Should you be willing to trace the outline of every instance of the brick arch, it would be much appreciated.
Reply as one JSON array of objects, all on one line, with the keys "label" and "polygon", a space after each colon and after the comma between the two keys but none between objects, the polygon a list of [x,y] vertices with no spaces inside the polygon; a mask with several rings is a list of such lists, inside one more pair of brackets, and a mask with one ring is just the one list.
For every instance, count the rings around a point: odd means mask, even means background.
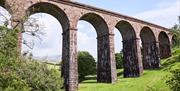
[{"label": "brick arch", "polygon": [[99,15],[95,13],[86,13],[82,15],[79,19],[79,20],[83,20],[88,22],[93,25],[93,26],[95,29],[97,33],[98,38],[99,37],[102,36],[106,34],[108,34],[109,28],[108,30],[108,26],[106,22],[101,15]]},{"label": "brick arch", "polygon": [[115,27],[119,30],[122,36],[123,40],[123,57],[124,73],[124,77],[136,77],[140,76],[142,71],[142,67],[140,67],[140,65],[138,61],[138,57],[136,56],[137,54],[137,49],[136,36],[135,31],[131,24],[129,22],[122,20],[123,21],[119,21],[116,25]]},{"label": "brick arch", "polygon": [[[155,42],[155,35],[152,29],[146,26],[142,28],[140,32],[140,35],[142,42],[147,43],[151,42]],[[149,39],[148,40],[148,38],[149,38]]]},{"label": "brick arch", "polygon": [[133,27],[129,22],[122,20],[123,21],[119,21],[116,25],[115,27],[119,30],[122,36],[123,40],[123,41],[132,40],[130,39],[135,39],[136,37],[135,31]]},{"label": "brick arch", "polygon": [[53,4],[45,2],[38,2],[40,3],[36,3],[30,6],[26,11],[26,16],[29,16],[36,13],[46,13],[51,15],[57,19],[60,23],[62,26],[63,32],[69,29],[70,25],[69,20],[65,12],[59,7]]},{"label": "brick arch", "polygon": [[171,56],[171,54],[170,41],[168,35],[165,33],[167,32],[161,31],[158,36],[159,43],[160,53],[160,57],[162,58],[166,58],[170,56]]},{"label": "brick arch", "polygon": [[143,68],[146,69],[150,69],[159,68],[159,59],[158,50],[158,46],[156,45],[156,41],[155,34],[154,34],[152,29],[146,26],[142,28],[140,34],[142,45],[142,50],[141,48],[143,59]]}]

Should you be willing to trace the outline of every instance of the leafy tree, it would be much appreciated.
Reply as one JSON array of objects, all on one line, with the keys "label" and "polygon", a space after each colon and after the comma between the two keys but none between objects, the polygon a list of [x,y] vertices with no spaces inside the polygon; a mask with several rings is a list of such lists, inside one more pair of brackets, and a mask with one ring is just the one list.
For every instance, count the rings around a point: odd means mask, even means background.
[{"label": "leafy tree", "polygon": [[49,69],[47,64],[36,62],[32,60],[25,59],[21,57],[20,56],[17,50],[18,50],[17,44],[18,40],[17,36],[18,34],[18,30],[14,30],[3,27],[0,26],[0,91],[43,91],[47,90],[48,91],[61,91],[62,83],[63,83],[61,78],[60,77],[60,72],[57,70],[53,69]]},{"label": "leafy tree", "polygon": [[116,64],[116,68],[119,69],[123,68],[123,54],[121,53],[116,53],[115,56]]},{"label": "leafy tree", "polygon": [[95,60],[92,55],[89,54],[91,53],[84,51],[80,51],[82,52],[78,52],[78,69],[79,77],[79,81],[81,81],[85,79],[85,76],[89,75],[93,75],[96,74],[96,64]]},{"label": "leafy tree", "polygon": [[173,37],[172,44],[173,42],[173,47],[179,47],[180,45],[180,15],[179,18],[179,24],[175,24],[171,29],[171,30],[173,33]]}]

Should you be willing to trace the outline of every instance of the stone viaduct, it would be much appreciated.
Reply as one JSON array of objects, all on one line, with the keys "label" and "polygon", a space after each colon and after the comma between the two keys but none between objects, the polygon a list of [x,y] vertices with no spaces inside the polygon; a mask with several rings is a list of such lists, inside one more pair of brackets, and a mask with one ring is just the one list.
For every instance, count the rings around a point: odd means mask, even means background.
[{"label": "stone viaduct", "polygon": [[[66,91],[76,91],[78,88],[78,80],[77,57],[77,24],[79,20],[84,20],[92,24],[96,30],[97,36],[98,59],[97,66],[97,82],[104,83],[115,83],[117,80],[116,66],[115,59],[114,36],[114,29],[117,28],[121,34],[123,39],[123,43],[124,67],[124,77],[140,77],[143,73],[143,69],[156,69],[160,67],[160,58],[170,57],[171,53],[171,45],[172,33],[166,28],[134,18],[113,12],[101,9],[95,7],[74,2],[67,0],[1,0],[0,5],[6,9],[12,15],[11,19],[13,27],[17,26],[21,28],[23,23],[26,19],[26,17],[36,13],[47,13],[53,16],[61,23],[63,31],[63,36],[62,61],[63,62],[62,69],[62,75],[64,78],[64,86]],[[21,41],[21,35],[20,37],[19,41]]]}]

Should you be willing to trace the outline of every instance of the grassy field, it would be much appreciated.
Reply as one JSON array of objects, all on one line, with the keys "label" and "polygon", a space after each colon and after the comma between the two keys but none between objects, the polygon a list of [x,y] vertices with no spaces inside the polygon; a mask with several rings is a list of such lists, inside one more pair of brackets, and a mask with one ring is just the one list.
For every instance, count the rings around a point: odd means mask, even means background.
[{"label": "grassy field", "polygon": [[[118,80],[117,83],[113,84],[109,84],[99,83],[96,82],[96,77],[92,77],[92,79],[86,80],[80,83],[79,87],[79,91],[170,91],[169,87],[167,86],[166,81],[170,75],[170,74],[169,70],[179,68],[180,66],[180,49],[175,49],[173,52],[173,56],[167,59],[161,60],[161,69],[157,70],[145,70],[143,75],[141,77],[135,78],[124,78],[123,79],[122,74],[118,76]],[[121,73],[122,71],[122,69],[118,70],[117,69],[117,73]],[[179,59],[179,63],[178,61]]]},{"label": "grassy field", "polygon": [[165,82],[165,80],[167,77],[169,73],[167,71],[159,70],[148,70],[144,72],[143,76],[136,78],[123,78],[122,75],[118,76],[118,82],[115,84],[110,84],[96,83],[96,79],[88,80],[84,81],[81,83],[80,84],[79,91],[170,91],[168,87]]},{"label": "grassy field", "polygon": [[[161,68],[157,70],[145,70],[143,75],[141,77],[133,78],[124,78],[122,77],[122,73],[123,69],[118,69],[117,71],[118,75],[118,79],[117,83],[113,84],[97,83],[96,80],[96,76],[88,76],[87,79],[79,84],[79,90],[77,91],[170,91],[169,87],[167,86],[166,81],[170,75],[170,72],[168,72],[172,69],[180,68],[180,48],[174,50],[173,53],[172,57],[162,60],[161,61]],[[49,68],[55,69],[59,69],[59,66],[57,65],[49,65]]]}]

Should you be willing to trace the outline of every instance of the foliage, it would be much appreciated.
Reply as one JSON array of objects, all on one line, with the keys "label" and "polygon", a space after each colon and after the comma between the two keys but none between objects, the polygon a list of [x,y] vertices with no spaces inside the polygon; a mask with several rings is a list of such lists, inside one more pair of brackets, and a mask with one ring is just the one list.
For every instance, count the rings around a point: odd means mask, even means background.
[{"label": "foliage", "polygon": [[179,17],[179,24],[175,24],[171,29],[171,30],[173,33],[173,42],[172,40],[173,47],[179,47],[180,45],[180,15]]},{"label": "foliage", "polygon": [[180,91],[180,48],[174,48],[173,50],[173,54],[172,52],[173,56],[172,57],[167,59],[165,63],[164,61],[164,64],[169,65],[165,67],[170,71],[171,75],[169,77],[166,82],[168,86],[169,86],[171,90],[176,91]]},{"label": "foliage", "polygon": [[49,69],[46,64],[37,62],[33,60],[24,59],[18,55],[17,42],[17,30],[14,30],[8,29],[5,27],[0,27],[0,91],[43,91],[61,91],[62,83],[63,83],[60,77],[60,72],[57,70],[53,69]]},{"label": "foliage", "polygon": [[[174,91],[180,91],[180,69],[176,69],[171,71],[172,75],[169,80],[166,81],[170,88]],[[179,66],[180,66],[180,65],[179,64]]]},{"label": "foliage", "polygon": [[121,53],[116,53],[115,56],[116,64],[116,68],[119,69],[123,68],[123,54]]},{"label": "foliage", "polygon": [[42,63],[38,63],[38,62],[31,60],[33,61],[29,60],[29,61],[25,59],[21,58],[21,60],[19,60],[19,64],[18,64],[19,66],[14,70],[18,73],[17,74],[21,76],[21,78],[26,80],[28,84],[32,89],[34,91],[46,91],[44,90],[51,91],[59,91],[61,89],[62,85],[62,84],[60,76],[60,72],[58,70],[52,69],[48,69],[48,68],[47,64]]},{"label": "foliage", "polygon": [[91,53],[84,51],[80,51],[82,52],[78,52],[78,69],[79,77],[79,81],[81,81],[85,79],[85,76],[89,75],[93,75],[96,74],[96,64],[95,60],[92,55],[89,54]]},{"label": "foliage", "polygon": [[[1,63],[0,64],[0,68],[4,68],[2,67],[7,66],[9,67],[13,66],[15,58],[16,60],[18,53],[17,49],[18,51],[17,46],[17,34],[18,30],[13,30],[5,28],[7,27],[0,26],[0,59]],[[7,61],[8,60],[10,61]]]},{"label": "foliage", "polygon": [[30,89],[30,88],[26,82],[25,80],[21,79],[21,77],[16,74],[12,72],[8,72],[2,71],[0,74],[0,90],[3,91],[29,91]]},{"label": "foliage", "polygon": [[179,24],[173,25],[175,26],[171,29],[174,35],[173,38],[173,46],[174,48],[173,55],[171,58],[170,57],[168,61],[170,64],[169,63],[170,67],[169,68],[171,75],[167,81],[166,82],[169,86],[171,90],[176,91],[180,91],[180,47],[179,49],[180,45],[180,15],[179,17]]}]

